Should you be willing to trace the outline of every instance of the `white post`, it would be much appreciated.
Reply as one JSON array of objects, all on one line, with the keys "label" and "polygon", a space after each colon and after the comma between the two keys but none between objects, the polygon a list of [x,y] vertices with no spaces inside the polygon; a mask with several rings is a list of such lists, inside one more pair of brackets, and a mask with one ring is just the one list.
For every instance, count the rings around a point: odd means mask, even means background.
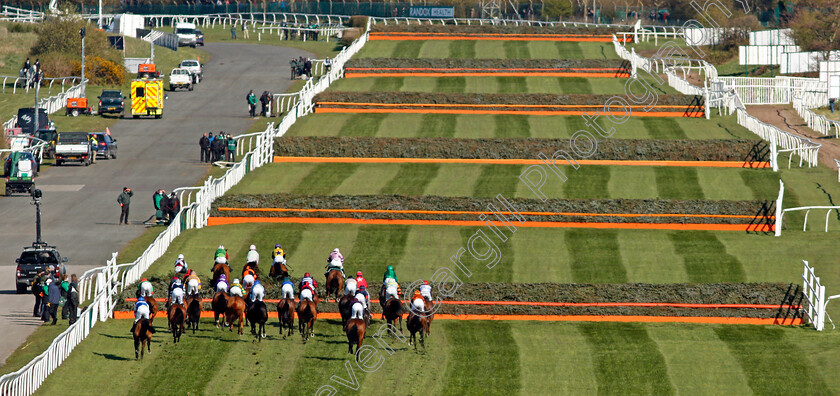
[{"label": "white post", "polygon": [[776,201],[775,214],[775,236],[777,237],[781,235],[782,228],[783,222],[783,204],[784,188],[784,184],[780,179],[780,187],[778,196]]}]

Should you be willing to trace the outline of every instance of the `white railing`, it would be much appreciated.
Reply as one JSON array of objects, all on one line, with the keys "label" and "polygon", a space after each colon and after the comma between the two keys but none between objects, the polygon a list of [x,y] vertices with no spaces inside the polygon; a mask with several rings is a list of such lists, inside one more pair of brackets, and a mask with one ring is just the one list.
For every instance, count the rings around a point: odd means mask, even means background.
[{"label": "white railing", "polygon": [[[791,153],[789,159],[788,165],[790,169],[793,154],[797,154],[800,158],[799,165],[801,167],[804,161],[809,167],[814,167],[818,165],[818,153],[821,145],[808,139],[797,136],[784,131],[772,125],[767,124],[752,116],[744,109],[736,109],[738,124],[748,129],[770,143],[771,150],[775,150],[777,154],[788,152]],[[778,162],[776,159],[773,167],[774,171],[778,171]],[[775,155],[771,155],[771,163],[774,159]],[[775,146],[781,147],[781,149],[775,149]]]},{"label": "white railing", "polygon": [[[10,80],[12,85],[13,94],[16,94],[18,87],[22,88],[28,93],[30,89],[30,81],[31,77],[9,76],[0,76],[2,80],[2,93],[5,93],[6,87],[9,83]],[[48,94],[50,94],[54,84],[57,82],[61,83],[62,93],[65,89],[65,85],[69,79],[71,83],[76,83],[77,80],[80,81],[81,77],[60,77],[50,78],[46,77],[42,79],[42,86],[49,82],[47,86],[48,90]]]},{"label": "white railing", "polygon": [[818,100],[822,103],[828,103],[826,83],[816,78],[806,78],[784,77],[779,76],[774,78],[750,77],[719,77],[714,81],[723,83],[726,88],[736,89],[745,105],[774,104],[789,104],[798,95],[809,93],[813,95],[813,100]]},{"label": "white railing", "polygon": [[826,298],[825,293],[825,286],[821,284],[820,278],[815,275],[814,268],[809,265],[808,261],[802,260],[804,266],[802,278],[803,280],[803,292],[806,301],[807,307],[803,310],[808,319],[817,331],[824,331],[826,317],[831,323],[833,329],[836,327],[827,312],[827,305],[830,300],[840,298],[840,295],[834,295]]},{"label": "white railing", "polygon": [[836,210],[840,214],[840,206],[804,206],[806,207],[787,208],[783,209],[781,215],[776,220],[776,231],[777,237],[781,232],[781,227],[783,224],[783,218],[784,214],[790,212],[805,211],[805,215],[803,223],[803,232],[808,230],[807,229],[808,218],[811,210],[826,210],[825,223],[824,231],[828,233],[828,224],[831,212]]},{"label": "white railing", "polygon": [[840,136],[840,122],[831,120],[822,115],[818,115],[809,109],[823,106],[823,103],[819,103],[815,100],[809,100],[814,95],[802,95],[802,97],[793,98],[793,107],[811,129],[825,136],[834,137]]},{"label": "white railing", "polygon": [[264,132],[235,137],[250,150],[220,178],[208,178],[201,187],[191,187],[176,189],[183,206],[172,221],[133,263],[116,265],[116,254],[102,267],[92,269],[84,273],[79,284],[80,299],[94,299],[78,321],[55,339],[48,349],[18,371],[0,377],[0,394],[27,395],[34,393],[49,374],[63,362],[77,344],[87,337],[96,320],[105,320],[110,317],[117,302],[116,295],[130,285],[141,279],[144,272],[165,253],[173,240],[185,229],[206,227],[212,203],[240,181],[249,172],[273,161],[275,138],[284,135],[297,119],[312,111],[314,96],[324,91],[332,82],[342,77],[345,63],[363,47],[369,38],[367,32],[335,56],[331,71],[314,82],[308,82],[299,94],[299,101],[282,119],[278,125],[269,124]]},{"label": "white railing", "polygon": [[704,95],[705,93],[703,89],[699,87],[695,86],[683,78],[678,76],[673,69],[669,69],[664,72],[668,78],[668,84],[679,92],[685,95]]},{"label": "white railing", "polygon": [[520,26],[553,26],[574,27],[578,26],[589,27],[626,27],[631,25],[625,24],[612,24],[565,21],[545,21],[510,19],[490,19],[468,18],[427,18],[405,17],[369,17],[370,24],[395,25],[431,25],[438,24],[443,25],[451,23],[457,25],[479,25]]},{"label": "white railing", "polygon": [[6,17],[3,18],[11,22],[30,23],[34,23],[40,21],[45,15],[41,12],[20,8],[9,6],[4,5],[2,9],[2,15]]}]

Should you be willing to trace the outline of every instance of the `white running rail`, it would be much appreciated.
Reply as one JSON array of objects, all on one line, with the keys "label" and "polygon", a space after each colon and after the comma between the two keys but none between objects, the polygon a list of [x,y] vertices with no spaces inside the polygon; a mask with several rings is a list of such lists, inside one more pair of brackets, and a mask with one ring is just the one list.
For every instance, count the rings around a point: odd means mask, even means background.
[{"label": "white running rail", "polygon": [[840,136],[840,122],[828,119],[826,116],[818,115],[809,109],[814,108],[823,107],[822,103],[812,99],[813,95],[807,94],[793,99],[793,107],[811,129],[825,136],[834,137]]},{"label": "white running rail", "polygon": [[826,298],[825,293],[825,286],[821,284],[820,278],[815,275],[814,268],[809,265],[808,261],[802,260],[804,266],[802,278],[803,280],[803,292],[807,306],[804,310],[807,318],[817,331],[824,331],[826,317],[831,323],[833,329],[836,327],[827,312],[827,305],[830,300],[840,298],[840,295],[834,295]]}]

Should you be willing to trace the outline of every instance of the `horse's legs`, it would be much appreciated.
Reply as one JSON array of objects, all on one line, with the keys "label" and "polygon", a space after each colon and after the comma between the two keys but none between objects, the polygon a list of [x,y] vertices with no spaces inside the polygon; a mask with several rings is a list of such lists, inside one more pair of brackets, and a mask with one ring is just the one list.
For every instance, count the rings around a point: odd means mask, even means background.
[{"label": "horse's legs", "polygon": [[134,340],[135,352],[135,359],[138,359],[139,357],[139,350],[138,348],[140,344],[140,341],[136,336]]}]

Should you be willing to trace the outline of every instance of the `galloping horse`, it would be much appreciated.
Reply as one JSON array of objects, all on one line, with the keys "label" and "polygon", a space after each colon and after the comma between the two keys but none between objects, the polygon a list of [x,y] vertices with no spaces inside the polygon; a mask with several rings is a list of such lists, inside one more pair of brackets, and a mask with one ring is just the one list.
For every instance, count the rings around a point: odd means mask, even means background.
[{"label": "galloping horse", "polygon": [[400,331],[402,334],[402,321],[403,307],[401,301],[398,299],[390,298],[385,303],[382,316],[387,322],[389,324],[393,326],[394,323],[398,318]]},{"label": "galloping horse", "polygon": [[[283,337],[285,339],[287,335],[291,336],[293,330],[295,307],[294,299],[288,298],[282,300],[278,302],[277,307],[278,315],[280,323],[280,333]],[[283,334],[284,329],[288,329],[288,335]]]},{"label": "galloping horse", "polygon": [[269,276],[276,279],[282,279],[290,276],[288,268],[284,262],[278,263],[273,263],[270,269]]},{"label": "galloping horse", "polygon": [[171,329],[173,336],[173,340],[176,344],[179,342],[181,334],[183,334],[185,329],[186,308],[181,304],[177,303],[175,304],[171,304],[169,308],[168,313],[169,328]]},{"label": "galloping horse", "polygon": [[226,293],[219,291],[214,296],[212,301],[211,306],[214,312],[214,319],[216,327],[219,328],[219,316],[223,316],[223,323],[225,322],[224,319],[225,312],[227,308],[227,297]]},{"label": "galloping horse", "polygon": [[343,329],[346,329],[346,325],[352,314],[352,302],[354,298],[352,295],[346,294],[339,299],[338,304],[338,309],[342,319],[342,323]]},{"label": "galloping horse", "polygon": [[149,306],[150,312],[149,318],[150,324],[152,324],[156,314],[158,313],[159,309],[158,305],[156,301],[153,297],[150,296],[145,298],[145,300]]},{"label": "galloping horse", "polygon": [[213,270],[213,276],[211,286],[215,288],[215,286],[223,273],[228,282],[231,282],[230,267],[225,264],[219,263],[214,265]]},{"label": "galloping horse", "polygon": [[349,354],[354,354],[353,345],[356,344],[356,352],[358,352],[359,348],[363,345],[363,341],[365,337],[366,329],[366,325],[364,321],[359,319],[351,319],[347,324],[347,329],[346,334],[348,341]]},{"label": "galloping horse", "polygon": [[407,321],[407,327],[410,333],[409,341],[409,345],[414,344],[415,351],[417,350],[416,339],[416,333],[420,332],[420,343],[425,349],[425,345],[424,341],[425,335],[428,331],[428,318],[424,316],[417,315],[413,313],[409,313]]},{"label": "galloping horse", "polygon": [[145,349],[148,349],[148,352],[151,353],[150,347],[152,334],[156,333],[149,320],[142,318],[137,322],[133,332],[135,351],[135,358],[143,358]]},{"label": "galloping horse", "polygon": [[[261,343],[261,339],[266,337],[265,330],[265,324],[268,319],[267,307],[263,301],[258,300],[251,303],[247,312],[247,317],[250,322],[251,328],[251,333],[255,335],[256,339]],[[256,329],[257,325],[259,329]]]},{"label": "galloping horse", "polygon": [[341,271],[334,269],[328,272],[326,276],[326,280],[325,284],[326,290],[326,295],[327,299],[331,294],[334,294],[334,297],[337,301],[339,298],[339,293],[343,292],[344,286],[344,280]]},{"label": "galloping horse", "polygon": [[186,305],[187,309],[187,326],[192,329],[194,335],[198,327],[199,322],[202,308],[202,302],[200,296],[196,295],[192,295],[185,300]]},{"label": "galloping horse", "polygon": [[310,336],[314,335],[314,324],[317,318],[317,305],[315,302],[307,300],[301,300],[298,305],[296,310],[299,320],[299,330],[303,338],[304,343],[308,340]]},{"label": "galloping horse", "polygon": [[245,319],[245,314],[246,304],[243,298],[238,296],[230,296],[227,300],[227,307],[225,313],[225,317],[227,321],[227,325],[232,333],[232,326],[234,321],[238,318],[238,334],[243,335],[243,323]]}]

